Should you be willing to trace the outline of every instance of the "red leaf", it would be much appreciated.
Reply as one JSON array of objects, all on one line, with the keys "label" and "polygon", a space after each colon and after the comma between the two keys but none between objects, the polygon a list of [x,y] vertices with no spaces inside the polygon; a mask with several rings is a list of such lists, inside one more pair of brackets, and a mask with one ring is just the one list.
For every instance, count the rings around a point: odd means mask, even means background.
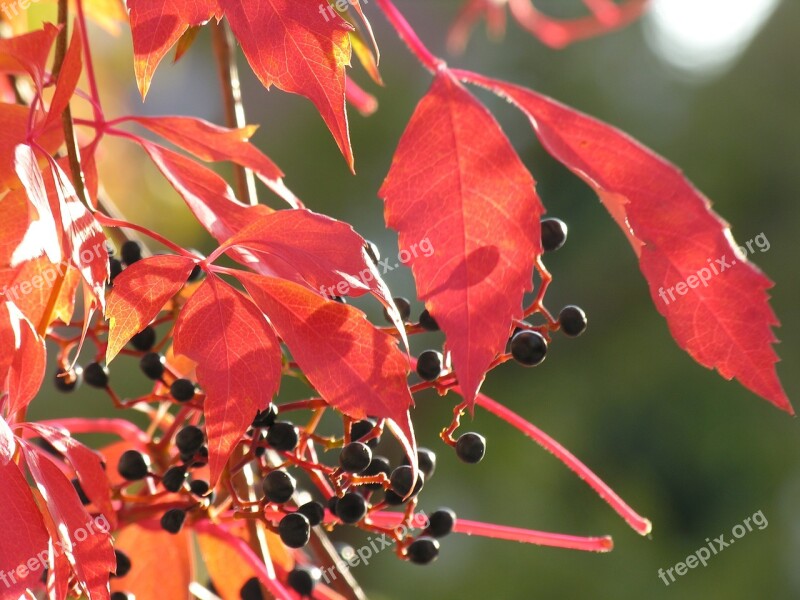
[{"label": "red leaf", "polygon": [[165,305],[184,285],[194,266],[194,261],[188,257],[172,255],[162,255],[143,259],[131,265],[115,278],[113,287],[107,302],[106,316],[109,321],[109,331],[106,360],[109,364],[132,337],[141,331],[155,318]]},{"label": "red leaf", "polygon": [[48,57],[51,48],[60,29],[50,23],[45,23],[43,29],[15,37],[0,40],[0,73],[29,74],[40,92],[44,83]]},{"label": "red leaf", "polygon": [[[47,562],[48,535],[41,515],[25,478],[15,463],[4,464],[0,460],[0,521],[4,525],[3,540],[0,544],[0,571],[3,575],[3,591],[0,595],[4,598],[19,598],[27,587],[35,587]],[[32,558],[31,566],[37,566],[36,570],[32,570],[27,566]]]},{"label": "red leaf", "polygon": [[68,105],[76,89],[82,70],[82,44],[81,27],[76,24],[73,28],[73,35],[58,76],[54,94],[49,107],[47,122],[60,121],[62,114]]},{"label": "red leaf", "polygon": [[109,575],[115,568],[116,563],[107,521],[102,517],[92,518],[81,503],[73,486],[60,469],[50,458],[25,447],[26,463],[39,490],[47,503],[46,507],[58,529],[58,533],[62,546],[61,550],[75,558],[71,561],[79,581],[90,600],[109,600],[108,586]]},{"label": "red leaf", "polygon": [[258,410],[264,409],[277,392],[280,380],[281,352],[275,335],[264,317],[251,302],[237,291],[215,276],[210,275],[185,305],[175,326],[174,347],[176,353],[185,355],[197,363],[197,377],[206,394],[204,406],[212,484],[216,483],[233,448],[250,425]]},{"label": "red leaf", "polygon": [[325,19],[320,13],[320,4],[314,1],[274,0],[268,2],[220,0],[226,16],[254,72],[265,87],[274,85],[287,92],[303,95],[313,102],[330,130],[352,170],[354,161],[350,143],[345,102],[345,67],[350,64],[351,49],[349,35],[350,26],[340,17]]},{"label": "red leaf", "polygon": [[[504,349],[514,319],[522,318],[522,297],[532,286],[532,265],[541,251],[539,216],[544,212],[535,191],[535,183],[492,116],[464,88],[447,74],[439,74],[427,96],[419,104],[402,138],[380,195],[385,199],[385,222],[400,233],[400,248],[408,252],[419,295],[445,333],[454,368],[468,401],[474,400],[489,364]],[[426,257],[414,251],[426,239],[434,252]]]},{"label": "red leaf", "polygon": [[189,592],[189,586],[194,577],[190,534],[187,528],[174,535],[163,530],[157,522],[145,522],[125,526],[116,537],[115,546],[131,558],[131,570],[125,577],[112,579],[111,585],[112,591],[121,591],[129,593],[137,600],[188,600],[193,597]]},{"label": "red leaf", "polygon": [[[717,369],[725,379],[736,378],[747,388],[789,413],[793,410],[777,376],[775,364],[779,360],[771,345],[777,341],[771,327],[780,324],[769,305],[768,290],[773,283],[739,252],[727,225],[711,208],[708,199],[691,184],[676,167],[618,130],[550,99],[520,87],[467,73],[468,78],[508,98],[529,117],[540,140],[549,152],[590,185],[627,235],[640,259],[640,265],[658,310],[667,320],[671,332],[678,344],[703,366]],[[669,290],[681,284],[688,289],[686,294],[666,298]],[[698,282],[701,272],[706,281],[702,285]],[[731,265],[723,269],[718,260]],[[687,286],[693,277],[695,287]]]},{"label": "red leaf", "polygon": [[[14,435],[5,419],[0,414],[0,465],[5,465],[12,460],[16,451],[16,443]],[[6,331],[0,327],[0,342],[2,342],[4,347],[11,347],[6,335]],[[0,374],[4,373],[3,369],[8,367],[0,362]],[[13,344],[13,337],[10,341]]]},{"label": "red leaf", "polygon": [[286,187],[282,180],[284,174],[269,158],[248,141],[256,131],[257,126],[251,126],[241,129],[230,129],[217,126],[201,119],[186,117],[137,117],[130,119],[205,161],[230,161],[251,170],[274,192],[295,209],[300,205],[298,200]]},{"label": "red leaf", "polygon": [[[0,395],[5,391],[8,395],[9,414],[25,409],[38,392],[45,373],[46,357],[44,340],[38,336],[35,329],[13,303],[7,302],[0,306],[0,329],[4,338],[8,336],[13,345],[4,346],[4,354],[8,354],[10,359],[0,362],[0,374],[3,378],[0,382]],[[1,368],[4,363],[8,364],[6,372]],[[12,347],[14,352],[8,352]]]},{"label": "red leaf", "polygon": [[58,222],[58,208],[51,205],[46,186],[43,178],[33,149],[27,144],[19,144],[14,149],[14,165],[16,173],[27,193],[28,198],[38,213],[39,230],[44,250],[51,262],[55,264],[60,263],[62,258],[62,251],[59,242],[61,238]]},{"label": "red leaf", "polygon": [[260,309],[266,314],[304,373],[323,398],[333,407],[354,419],[362,419],[369,415],[393,420],[400,428],[399,440],[410,457],[415,455],[414,435],[408,412],[413,401],[407,383],[409,364],[407,357],[398,349],[396,339],[372,325],[358,309],[322,297],[292,282],[240,272],[238,276]]}]

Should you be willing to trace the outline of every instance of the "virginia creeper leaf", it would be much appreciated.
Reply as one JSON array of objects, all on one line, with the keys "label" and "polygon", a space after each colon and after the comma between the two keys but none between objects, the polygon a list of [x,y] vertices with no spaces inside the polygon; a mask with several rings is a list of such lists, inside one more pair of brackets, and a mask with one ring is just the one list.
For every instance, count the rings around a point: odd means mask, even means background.
[{"label": "virginia creeper leaf", "polygon": [[44,340],[39,336],[33,326],[12,302],[5,302],[0,308],[0,330],[4,331],[3,337],[8,336],[14,345],[5,346],[4,354],[8,354],[10,358],[5,375],[0,368],[0,376],[5,376],[0,382],[0,396],[5,391],[8,395],[9,414],[25,409],[38,392],[45,373],[46,360]]},{"label": "virginia creeper leaf", "polygon": [[165,305],[184,285],[195,264],[193,260],[185,256],[169,255],[163,255],[145,258],[131,265],[115,278],[113,287],[107,301],[106,316],[109,321],[109,331],[106,360],[109,364],[132,337],[141,331],[155,318]]},{"label": "virginia creeper leaf", "polygon": [[[514,319],[522,318],[522,294],[532,288],[532,267],[541,250],[539,217],[544,212],[535,190],[535,183],[490,113],[447,73],[437,75],[432,87],[416,109],[396,151],[389,173],[379,193],[385,201],[386,224],[399,232],[401,250],[408,252],[420,298],[444,331],[455,370],[468,402],[473,400],[493,359],[504,349]],[[434,251],[427,256],[414,250],[426,239]]]},{"label": "virginia creeper leaf", "polygon": [[[717,369],[725,379],[736,378],[744,386],[790,414],[793,410],[777,376],[776,365],[778,358],[772,346],[777,341],[772,328],[780,323],[769,305],[768,290],[773,283],[738,250],[727,224],[711,209],[709,200],[689,182],[675,166],[618,130],[553,100],[521,87],[470,74],[469,79],[509,99],[528,116],[541,142],[550,153],[593,188],[626,234],[639,257],[641,268],[658,311],[664,316],[677,343],[703,366]],[[677,286],[685,287],[686,295],[667,294]]]},{"label": "virginia creeper leaf", "polygon": [[31,77],[40,93],[44,84],[48,55],[60,28],[46,22],[42,29],[11,38],[0,38],[0,73],[27,74]]},{"label": "virginia creeper leaf", "polygon": [[197,377],[206,394],[204,405],[212,484],[216,482],[234,446],[250,425],[258,410],[265,409],[278,390],[281,367],[281,352],[275,335],[264,317],[247,298],[215,276],[210,275],[185,305],[175,326],[174,343],[175,353],[184,355],[198,363]]}]

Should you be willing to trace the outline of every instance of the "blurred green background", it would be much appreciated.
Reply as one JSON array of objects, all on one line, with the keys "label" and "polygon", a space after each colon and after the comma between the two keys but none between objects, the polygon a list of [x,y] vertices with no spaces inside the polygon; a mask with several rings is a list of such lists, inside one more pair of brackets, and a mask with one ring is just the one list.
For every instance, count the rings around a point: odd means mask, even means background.
[{"label": "blurred green background", "polygon": [[[400,562],[388,551],[353,572],[372,598],[710,598],[798,598],[800,592],[800,439],[797,422],[740,387],[697,365],[676,346],[652,304],[630,247],[591,191],[543,153],[524,118],[504,103],[477,92],[493,110],[536,179],[549,214],[564,219],[571,229],[566,247],[545,260],[555,279],[546,300],[552,311],[569,302],[583,306],[590,318],[588,333],[576,340],[557,339],[545,364],[530,371],[508,364],[490,374],[483,390],[532,421],[580,457],[655,526],[651,536],[640,538],[578,478],[528,439],[480,409],[464,425],[488,437],[488,457],[478,466],[463,465],[436,437],[447,422],[455,398],[421,397],[413,414],[419,442],[439,452],[437,475],[426,485],[420,507],[428,511],[447,504],[465,518],[582,535],[614,535],[615,551],[600,555],[461,536],[446,538],[439,560],[427,569]],[[657,14],[623,31],[558,51],[549,50],[511,24],[503,42],[491,42],[480,27],[464,55],[449,62],[528,86],[620,127],[680,166],[712,200],[740,243],[764,233],[771,249],[752,257],[776,282],[772,303],[782,322],[779,371],[789,395],[797,400],[800,378],[794,368],[800,357],[800,271],[797,266],[800,175],[800,83],[797,72],[800,2],[782,0],[729,61],[707,71],[684,68],[703,64],[702,50],[690,49],[682,67],[673,64],[678,51]],[[255,140],[285,171],[287,184],[313,209],[350,222],[388,257],[397,253],[396,236],[384,229],[378,191],[403,128],[431,80],[391,32],[373,2],[365,4],[383,50],[384,89],[373,89],[381,110],[369,119],[350,112],[358,175],[351,176],[311,103],[276,91],[266,93],[243,66],[247,121],[262,124]],[[129,37],[111,38],[98,30],[95,41],[107,99],[119,111],[192,114],[223,122],[207,31],[180,64],[161,66],[146,105],[140,103],[133,83]],[[112,146],[104,173],[109,191],[129,217],[189,246],[208,252],[213,246],[177,197],[130,147]],[[666,588],[656,573],[671,566],[760,510],[769,522]],[[444,56],[445,32],[462,1],[397,1],[431,49]],[[89,391],[65,398],[47,389],[33,406],[31,417],[108,412],[105,396]],[[688,14],[680,25],[707,41],[725,33],[725,14],[742,10],[745,3],[724,3],[714,32]],[[125,393],[146,387],[132,363],[122,363],[111,374]],[[410,272],[398,269],[386,277],[395,294],[415,298]],[[441,340],[431,336],[415,343],[416,351]],[[362,70],[352,70],[359,84],[368,84]],[[365,541],[357,534],[345,536],[356,547]]]}]

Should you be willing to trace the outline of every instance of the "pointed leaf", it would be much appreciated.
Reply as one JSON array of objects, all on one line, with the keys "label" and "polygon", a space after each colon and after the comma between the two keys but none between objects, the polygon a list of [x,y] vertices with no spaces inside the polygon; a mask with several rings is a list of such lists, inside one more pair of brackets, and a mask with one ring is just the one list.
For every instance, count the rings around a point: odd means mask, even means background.
[{"label": "pointed leaf", "polygon": [[184,355],[198,363],[197,377],[206,394],[204,407],[212,484],[216,483],[232,450],[250,425],[258,410],[264,409],[277,392],[280,380],[281,352],[274,333],[258,309],[240,293],[215,276],[210,275],[183,308],[175,327],[174,342],[175,353]]},{"label": "pointed leaf", "polygon": [[60,28],[46,22],[43,29],[22,35],[5,39],[0,39],[0,73],[29,74],[40,92],[44,83],[49,53]]},{"label": "pointed leaf", "polygon": [[115,278],[112,290],[108,297],[106,316],[109,321],[109,331],[106,360],[109,364],[132,337],[141,331],[154,319],[167,303],[184,285],[195,264],[190,258],[176,255],[162,255],[145,258],[131,265]]},{"label": "pointed leaf", "polygon": [[787,412],[793,411],[776,373],[777,356],[772,346],[777,341],[771,328],[779,324],[769,304],[768,290],[773,283],[739,251],[725,222],[711,209],[708,199],[690,183],[676,167],[618,130],[543,96],[514,85],[470,75],[471,79],[510,99],[529,117],[539,138],[548,151],[591,186],[626,234],[639,257],[641,269],[649,285],[652,298],[678,344],[703,366],[717,369],[725,379],[737,378],[744,386]]},{"label": "pointed leaf", "polygon": [[[541,252],[539,216],[544,212],[535,191],[535,183],[489,112],[447,73],[438,75],[428,95],[419,104],[401,140],[380,195],[385,201],[386,223],[400,233],[400,247],[408,253],[420,297],[445,333],[458,379],[468,400],[473,401],[491,361],[504,349],[514,319],[522,318],[522,294],[532,288],[533,263]],[[413,250],[426,240],[434,251],[426,256]]]},{"label": "pointed leaf", "polygon": [[[25,409],[38,392],[44,377],[46,364],[45,344],[43,339],[39,337],[34,327],[16,307],[12,302],[5,302],[0,308],[0,330],[4,331],[4,337],[11,331],[13,335],[13,346],[4,346],[4,354],[8,353],[11,357],[4,380],[0,381],[0,395],[5,391],[8,395],[9,414]],[[0,375],[3,375],[1,368]]]}]

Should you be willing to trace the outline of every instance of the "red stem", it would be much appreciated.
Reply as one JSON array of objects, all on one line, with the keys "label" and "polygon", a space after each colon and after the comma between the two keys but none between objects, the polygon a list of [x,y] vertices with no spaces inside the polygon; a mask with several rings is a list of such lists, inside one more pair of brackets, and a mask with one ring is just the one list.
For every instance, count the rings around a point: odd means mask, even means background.
[{"label": "red stem", "polygon": [[377,0],[377,3],[384,12],[387,19],[395,29],[400,37],[406,44],[412,52],[428,70],[435,74],[438,71],[446,69],[446,63],[432,54],[422,42],[416,33],[402,14],[394,5],[390,0]]},{"label": "red stem", "polygon": [[99,212],[94,215],[100,224],[110,227],[126,228],[134,230],[144,234],[161,243],[178,254],[188,258],[197,259],[196,255],[188,251],[160,235],[142,226],[132,223],[112,218]]},{"label": "red stem", "polygon": [[89,419],[77,417],[73,418],[63,418],[52,420],[37,421],[38,425],[57,428],[64,428],[72,434],[101,433],[113,433],[123,439],[139,444],[147,444],[149,439],[144,432],[130,422],[123,419],[111,418],[105,418]]},{"label": "red stem", "polygon": [[86,73],[92,99],[93,110],[96,121],[103,122],[104,118],[99,96],[99,91],[94,70],[88,37],[88,31],[83,6],[83,0],[77,0],[77,11],[82,32],[82,44],[86,69]]}]

